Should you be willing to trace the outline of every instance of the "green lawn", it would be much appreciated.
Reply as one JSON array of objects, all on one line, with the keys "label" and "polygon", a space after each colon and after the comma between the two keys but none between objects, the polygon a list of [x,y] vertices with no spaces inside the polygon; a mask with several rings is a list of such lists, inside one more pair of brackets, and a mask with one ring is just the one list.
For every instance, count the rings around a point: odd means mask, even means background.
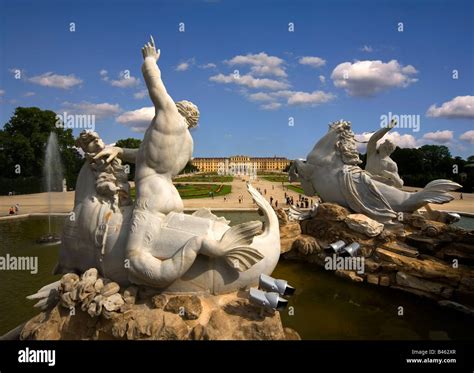
[{"label": "green lawn", "polygon": [[[175,185],[182,199],[201,198],[210,198],[209,193],[211,190],[214,194],[214,197],[221,196],[231,193],[231,185],[213,184],[198,184],[200,185],[192,184],[177,184]],[[133,187],[131,191],[131,195],[135,200],[136,193]]]},{"label": "green lawn", "polygon": [[288,185],[284,185],[286,186],[291,190],[297,193],[305,195],[303,194],[305,194],[303,189],[300,186],[287,184]]},{"label": "green lawn", "polygon": [[179,182],[204,182],[217,183],[230,182],[234,181],[232,176],[226,176],[214,174],[205,174],[203,175],[198,175],[190,176],[178,177],[174,179],[174,181]]},{"label": "green lawn", "polygon": [[288,182],[288,175],[259,175],[259,177],[265,180],[273,182],[280,182],[278,183],[284,182]]}]

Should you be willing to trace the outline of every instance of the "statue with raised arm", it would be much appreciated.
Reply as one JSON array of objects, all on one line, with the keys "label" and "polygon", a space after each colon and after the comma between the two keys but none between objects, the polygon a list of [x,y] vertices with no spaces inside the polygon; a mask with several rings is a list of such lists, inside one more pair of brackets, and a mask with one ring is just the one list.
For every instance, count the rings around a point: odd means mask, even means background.
[{"label": "statue with raised arm", "polygon": [[396,121],[393,119],[388,126],[379,130],[372,135],[369,140],[367,146],[367,160],[365,170],[369,172],[374,179],[384,183],[401,189],[403,185],[403,181],[398,174],[398,168],[396,163],[390,157],[396,147],[396,146],[391,140],[387,139],[381,145],[377,146],[377,142],[383,138],[392,128],[396,126]]},{"label": "statue with raised arm", "polygon": [[[77,272],[82,273],[92,267],[96,267],[101,275],[124,285],[131,284],[146,285],[170,291],[209,291],[213,293],[229,292],[257,284],[260,273],[271,274],[278,261],[280,250],[280,239],[277,215],[267,201],[249,184],[247,189],[265,216],[265,226],[259,221],[248,222],[231,227],[226,219],[214,215],[207,209],[201,209],[191,215],[183,213],[183,203],[172,180],[185,166],[192,156],[193,142],[189,129],[197,125],[199,114],[197,107],[189,101],[174,102],[169,95],[161,78],[161,72],[157,64],[160,54],[152,39],[142,49],[143,60],[142,71],[150,96],[155,108],[155,115],[146,131],[140,149],[126,149],[105,146],[96,133],[83,132],[78,142],[86,154],[86,160],[77,181],[73,219],[67,219],[63,233],[59,262],[56,268],[55,273]],[[123,185],[123,171],[121,161],[134,162],[136,166],[135,176],[136,200],[132,205],[128,197],[128,185]]]},{"label": "statue with raised arm", "polygon": [[[336,203],[358,213],[362,213],[384,224],[390,224],[395,223],[399,212],[413,212],[431,203],[440,204],[447,203],[454,198],[449,192],[458,189],[461,185],[449,180],[442,179],[434,180],[427,184],[425,188],[415,193],[411,192],[406,192],[384,181],[382,182],[375,178],[372,173],[358,167],[361,162],[354,134],[349,121],[340,120],[330,124],[327,134],[320,139],[306,157],[306,161],[296,160],[292,163],[289,174],[291,180],[299,180],[306,196],[313,196],[317,194],[323,202]],[[390,152],[382,148],[380,155],[388,158]],[[393,175],[394,167],[381,174],[386,176]],[[379,132],[376,138],[384,136]],[[389,129],[384,129],[385,134]],[[401,180],[397,181],[401,186]]]}]

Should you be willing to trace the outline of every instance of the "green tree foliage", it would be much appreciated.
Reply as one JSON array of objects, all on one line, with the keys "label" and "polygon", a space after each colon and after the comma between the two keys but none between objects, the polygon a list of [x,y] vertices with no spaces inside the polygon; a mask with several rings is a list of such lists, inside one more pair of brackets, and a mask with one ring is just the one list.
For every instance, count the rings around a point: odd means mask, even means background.
[{"label": "green tree foliage", "polygon": [[[82,158],[79,153],[74,147],[74,138],[72,134],[72,129],[66,129],[56,126],[56,115],[53,111],[40,109],[35,107],[18,107],[9,121],[0,132],[0,173],[2,180],[0,193],[4,194],[13,189],[18,193],[25,192],[38,192],[42,190],[42,175],[46,146],[49,135],[54,131],[57,135],[63,167],[68,187],[74,187],[82,162]],[[22,172],[17,173],[18,169]]]},{"label": "green tree foliage", "polygon": [[186,174],[198,171],[198,168],[192,164],[192,161],[188,161],[188,162],[184,168],[180,173],[181,174]]},{"label": "green tree foliage", "polygon": [[391,158],[397,163],[400,175],[407,186],[423,187],[429,182],[436,179],[448,179],[457,182],[463,186],[462,191],[467,192],[473,192],[474,182],[474,176],[467,166],[469,163],[460,157],[452,157],[447,147],[440,145],[425,145],[419,148],[398,148],[392,153]]},{"label": "green tree foliage", "polygon": [[[116,142],[115,146],[122,148],[134,149],[138,149],[140,147],[142,140],[134,138],[128,138],[124,139],[121,139]],[[135,178],[135,164],[133,163],[125,163],[124,161],[124,164],[128,164],[130,167],[130,172],[128,175],[129,180],[134,180]]]}]

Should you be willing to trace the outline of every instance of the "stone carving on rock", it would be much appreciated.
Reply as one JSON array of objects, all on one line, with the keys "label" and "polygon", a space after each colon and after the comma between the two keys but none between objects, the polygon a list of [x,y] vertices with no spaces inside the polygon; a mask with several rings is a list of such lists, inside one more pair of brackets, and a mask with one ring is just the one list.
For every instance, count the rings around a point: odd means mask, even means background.
[{"label": "stone carving on rock", "polygon": [[392,122],[386,127],[379,130],[372,134],[367,144],[367,160],[365,170],[369,172],[372,175],[373,179],[398,188],[402,188],[403,184],[403,181],[398,174],[398,169],[397,164],[389,157],[397,147],[390,139],[386,139],[383,143],[377,146],[377,142],[383,138],[392,128],[396,126],[396,121],[392,119]]},{"label": "stone carving on rock", "polygon": [[[260,273],[271,274],[278,261],[280,252],[280,240],[278,219],[272,207],[250,184],[248,190],[265,217],[264,227],[260,221],[248,222],[231,227],[226,219],[217,217],[208,210],[202,209],[191,215],[183,213],[183,203],[172,180],[185,166],[192,156],[193,142],[189,129],[196,126],[199,118],[199,109],[189,101],[174,102],[169,95],[161,78],[161,72],[157,64],[160,54],[152,40],[142,48],[143,60],[142,71],[150,96],[155,108],[155,114],[139,149],[123,149],[116,147],[106,147],[97,134],[89,132],[81,133],[77,143],[86,153],[86,161],[79,174],[76,189],[73,219],[66,219],[59,260],[54,273],[82,273],[95,267],[101,276],[124,286],[132,284],[149,286],[163,290],[181,292],[208,291],[215,294],[231,292],[257,284]],[[135,163],[136,167],[135,179],[136,199],[134,205],[130,199],[129,187],[121,161]],[[98,298],[95,307],[107,307],[102,298]]]},{"label": "stone carving on rock", "polygon": [[331,124],[327,133],[323,138],[319,140],[307,157],[306,162],[299,160],[294,161],[290,170],[290,181],[300,181],[306,195],[313,196],[317,193],[324,202],[336,203],[358,213],[362,213],[384,224],[390,224],[398,217],[397,212],[413,212],[429,203],[442,204],[450,201],[454,198],[447,192],[460,188],[462,186],[452,181],[443,179],[431,181],[419,192],[406,192],[377,180],[368,172],[359,167],[360,160],[350,122],[341,120]]}]

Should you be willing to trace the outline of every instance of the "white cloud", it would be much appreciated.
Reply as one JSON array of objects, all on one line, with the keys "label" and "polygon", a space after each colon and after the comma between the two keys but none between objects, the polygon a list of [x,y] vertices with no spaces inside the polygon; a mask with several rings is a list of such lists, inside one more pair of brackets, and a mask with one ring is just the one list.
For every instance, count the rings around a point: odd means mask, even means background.
[{"label": "white cloud", "polygon": [[345,89],[348,94],[352,96],[372,96],[378,92],[398,87],[404,88],[417,81],[417,79],[412,77],[418,71],[411,65],[404,66],[400,65],[397,60],[392,60],[387,63],[377,60],[364,60],[366,61],[345,62],[338,65],[333,71],[331,75],[333,82],[336,87]]},{"label": "white cloud", "polygon": [[[387,134],[380,140],[378,142],[379,145],[387,139],[391,140],[394,144],[401,148],[418,148],[418,141],[413,135],[407,134],[401,135],[399,132],[395,131]],[[366,142],[364,143],[357,143],[357,145],[359,152],[364,153],[366,152],[366,148],[367,144],[366,143],[370,138],[374,133],[363,132],[365,133],[355,135],[355,140],[362,142]]]},{"label": "white cloud", "polygon": [[5,94],[5,90],[1,89],[0,90],[0,96],[4,95]]},{"label": "white cloud", "polygon": [[326,64],[326,61],[323,59],[319,57],[313,56],[304,56],[299,59],[298,62],[303,65],[307,65],[316,68],[323,66]]},{"label": "white cloud", "polygon": [[217,67],[216,64],[212,63],[209,63],[205,64],[199,65],[199,68],[204,69],[213,69]]},{"label": "white cloud", "polygon": [[86,114],[91,115],[95,115],[97,119],[107,118],[119,114],[122,110],[118,104],[102,103],[97,104],[85,101],[79,103],[63,102],[61,111],[62,110],[70,114],[77,114],[82,115]]},{"label": "white cloud", "polygon": [[323,75],[319,75],[319,81],[323,84],[325,84],[326,80],[325,76]]},{"label": "white cloud", "polygon": [[145,132],[146,129],[155,115],[155,107],[144,107],[139,109],[125,112],[116,118],[116,121],[129,127],[136,132]]},{"label": "white cloud", "polygon": [[444,102],[439,108],[435,104],[431,105],[426,114],[427,116],[432,117],[442,117],[454,119],[455,118],[474,119],[474,96],[457,96],[450,101]]},{"label": "white cloud", "polygon": [[43,86],[64,89],[69,89],[73,87],[82,83],[83,81],[79,78],[78,78],[73,74],[67,75],[63,75],[55,74],[52,72],[47,72],[47,73],[29,78],[28,81]]},{"label": "white cloud", "polygon": [[274,56],[269,56],[264,52],[256,54],[238,55],[229,60],[225,62],[231,66],[238,65],[247,65],[251,66],[251,73],[256,76],[271,75],[278,77],[285,77],[287,76],[284,65],[284,60],[278,57]]},{"label": "white cloud", "polygon": [[135,93],[134,94],[134,98],[137,99],[142,99],[147,96],[148,92],[146,89],[144,89],[139,91]]},{"label": "white cloud", "polygon": [[372,53],[373,49],[371,46],[365,45],[359,50],[370,53],[371,51]]},{"label": "white cloud", "polygon": [[214,82],[226,84],[235,84],[255,89],[268,89],[272,90],[285,89],[289,87],[288,83],[266,78],[255,78],[249,74],[236,77],[232,74],[227,75],[221,74],[210,76],[209,80]]},{"label": "white cloud", "polygon": [[429,132],[423,135],[423,139],[437,143],[444,144],[450,142],[453,138],[453,131],[447,130],[439,130],[435,132]]},{"label": "white cloud", "polygon": [[34,92],[29,91],[29,92],[24,93],[23,97],[24,96],[25,97],[31,97],[37,94]]},{"label": "white cloud", "polygon": [[308,105],[313,106],[328,102],[334,99],[336,97],[331,93],[321,91],[305,92],[297,91],[295,92],[291,92],[291,95],[289,95],[287,103],[290,105]]},{"label": "white cloud", "polygon": [[99,73],[102,80],[107,82],[111,85],[115,87],[122,88],[130,88],[138,86],[140,83],[139,79],[131,75],[129,70],[123,70],[118,73],[118,80],[110,79],[108,75],[108,70],[102,69]]},{"label": "white cloud", "polygon": [[191,66],[195,64],[195,58],[193,57],[177,65],[175,69],[177,71],[187,71]]},{"label": "white cloud", "polygon": [[329,102],[337,97],[331,93],[320,91],[309,92],[286,90],[278,90],[280,91],[268,92],[257,92],[246,96],[250,101],[257,102],[270,102],[259,107],[268,110],[273,110],[281,107],[283,103],[277,102],[283,98],[287,105],[314,106]]},{"label": "white cloud", "polygon": [[459,139],[463,141],[469,142],[470,144],[474,144],[474,130],[469,130],[460,135]]},{"label": "white cloud", "polygon": [[267,93],[262,92],[259,92],[251,94],[248,97],[250,101],[270,101],[274,100],[274,98],[273,96]]},{"label": "white cloud", "polygon": [[262,108],[264,110],[275,110],[281,107],[283,105],[280,103],[276,102],[272,102],[270,103],[261,105],[260,108]]}]

